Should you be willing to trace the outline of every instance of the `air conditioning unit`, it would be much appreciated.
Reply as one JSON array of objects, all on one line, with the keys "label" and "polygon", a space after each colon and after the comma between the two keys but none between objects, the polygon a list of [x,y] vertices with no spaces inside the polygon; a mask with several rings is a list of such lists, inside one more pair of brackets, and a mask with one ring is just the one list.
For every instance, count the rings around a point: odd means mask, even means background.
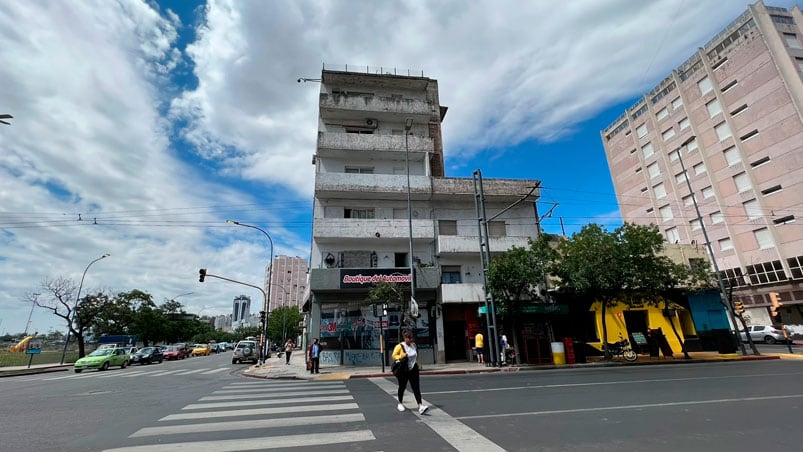
[{"label": "air conditioning unit", "polygon": [[365,127],[373,128],[377,128],[378,126],[378,121],[377,119],[367,118],[365,121]]}]

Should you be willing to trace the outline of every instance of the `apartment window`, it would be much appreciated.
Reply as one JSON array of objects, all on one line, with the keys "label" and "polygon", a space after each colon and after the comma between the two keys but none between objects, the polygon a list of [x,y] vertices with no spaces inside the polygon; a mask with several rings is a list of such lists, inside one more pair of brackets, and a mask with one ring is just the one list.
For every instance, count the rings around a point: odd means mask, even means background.
[{"label": "apartment window", "polygon": [[651,208],[646,209],[646,213],[650,213],[654,212],[654,208],[653,207],[649,207]]},{"label": "apartment window", "polygon": [[676,227],[673,227],[666,230],[666,235],[668,243],[678,243],[680,239],[678,231]]},{"label": "apartment window", "polygon": [[722,111],[720,104],[717,98],[705,104],[709,114],[709,117],[712,118],[721,113]]},{"label": "apartment window", "polygon": [[773,223],[777,225],[786,224],[791,223],[795,221],[795,219],[794,215],[787,215],[773,220]]},{"label": "apartment window", "polygon": [[752,186],[748,176],[745,172],[742,172],[733,177],[736,186],[739,192],[745,192],[751,190]]},{"label": "apartment window", "polygon": [[439,226],[439,235],[445,235],[454,236],[458,235],[457,228],[457,220],[439,220],[438,224]]},{"label": "apartment window", "polygon": [[375,211],[373,208],[361,209],[348,209],[347,207],[344,211],[344,218],[365,219],[375,219]]},{"label": "apartment window", "polygon": [[694,171],[696,176],[697,175],[705,174],[706,170],[704,163],[701,162],[693,166]]},{"label": "apartment window", "polygon": [[732,166],[738,164],[741,160],[739,153],[735,146],[731,146],[723,152],[725,158],[728,166]]},{"label": "apartment window", "polygon": [[719,247],[721,251],[725,251],[733,249],[733,247],[732,240],[729,238],[726,238],[718,240]]},{"label": "apartment window", "polygon": [[748,108],[747,104],[743,104],[732,111],[731,110],[731,115],[733,116],[737,116],[747,110]]},{"label": "apartment window", "polygon": [[724,222],[724,216],[721,211],[717,211],[710,214],[711,222],[713,224],[719,224]]},{"label": "apartment window", "polygon": [[734,87],[739,83],[735,79],[725,85],[722,89],[722,93],[724,93],[728,91]]},{"label": "apartment window", "polygon": [[643,168],[642,167],[638,167],[635,169],[635,173],[639,173],[641,172]]},{"label": "apartment window", "polygon": [[648,143],[642,147],[642,151],[645,159],[650,157],[654,154],[654,150],[652,144]]},{"label": "apartment window", "polygon": [[504,221],[489,221],[488,224],[488,235],[491,237],[506,237],[506,225]]},{"label": "apartment window", "polygon": [[669,113],[666,107],[664,107],[656,113],[656,116],[657,120],[661,120],[665,118],[669,115]]},{"label": "apartment window", "polygon": [[697,219],[695,219],[688,222],[692,231],[699,230],[701,229],[701,225],[699,220]]},{"label": "apartment window", "polygon": [[741,141],[746,141],[758,135],[758,133],[759,133],[757,129],[755,129],[742,136],[740,138]]},{"label": "apartment window", "polygon": [[686,182],[685,175],[685,174],[683,171],[675,176],[675,180],[677,184],[682,184]]},{"label": "apartment window", "polygon": [[749,276],[751,284],[765,284],[788,280],[780,260],[777,260],[769,262],[765,262],[753,265],[746,266],[747,274]]},{"label": "apartment window", "polygon": [[687,151],[687,153],[691,153],[697,151],[699,148],[698,141],[697,143],[696,139],[690,142],[686,147]]},{"label": "apartment window", "polygon": [[677,151],[673,151],[669,153],[669,155],[670,161],[673,162],[677,161],[679,158],[678,152]]},{"label": "apartment window", "polygon": [[776,185],[774,186],[761,191],[762,195],[767,196],[777,193],[783,190],[781,185]]},{"label": "apartment window", "polygon": [[664,141],[666,141],[672,138],[676,135],[674,128],[669,128],[662,133],[662,137]]},{"label": "apartment window", "polygon": [[754,235],[760,249],[768,249],[773,248],[773,243],[770,231],[766,228],[764,228],[753,231]]},{"label": "apartment window", "polygon": [[719,141],[722,141],[732,136],[731,130],[726,122],[723,122],[715,126],[715,130],[718,137]]},{"label": "apartment window", "polygon": [[690,127],[690,122],[688,118],[683,118],[683,119],[679,121],[679,126],[681,131],[682,131]]},{"label": "apartment window", "polygon": [[697,82],[702,96],[712,91],[713,87],[710,80],[706,75],[704,78]]},{"label": "apartment window", "polygon": [[677,97],[671,103],[673,110],[676,110],[682,107],[683,106],[683,102],[681,98],[682,97]]},{"label": "apartment window", "polygon": [[656,161],[647,167],[650,178],[656,178],[660,176],[660,170]]},{"label": "apartment window", "polygon": [[756,168],[765,164],[769,162],[770,161],[770,157],[766,156],[764,157],[759,159],[755,161],[750,163],[750,167]]},{"label": "apartment window", "polygon": [[685,207],[688,207],[693,206],[694,201],[693,200],[692,195],[689,195],[684,197],[683,196],[682,200]]},{"label": "apartment window", "polygon": [[783,33],[783,36],[785,40],[788,47],[791,48],[795,49],[799,49],[802,47],[801,46],[797,38],[797,35],[793,33]]},{"label": "apartment window", "polygon": [[669,221],[673,219],[673,214],[670,206],[668,205],[667,205],[660,208],[659,209],[659,213],[662,219],[662,221]]},{"label": "apartment window", "polygon": [[653,189],[656,199],[661,199],[666,197],[667,193],[665,187],[663,183],[659,183],[659,184],[654,186]]},{"label": "apartment window", "polygon": [[458,284],[462,282],[461,277],[461,266],[441,266],[441,282],[444,284]]},{"label": "apartment window", "polygon": [[714,197],[714,192],[713,187],[709,186],[702,189],[703,198],[705,199],[709,199]]},{"label": "apartment window", "polygon": [[790,25],[794,25],[795,23],[793,18],[788,16],[772,15],[771,14],[771,19],[776,23]]},{"label": "apartment window", "polygon": [[798,57],[794,58],[796,59],[798,66],[801,72],[803,72],[803,58]]},{"label": "apartment window", "polygon": [[760,218],[762,216],[762,212],[757,200],[753,199],[743,203],[743,207],[747,216],[749,220]]},{"label": "apartment window", "polygon": [[646,133],[648,133],[646,124],[641,124],[637,129],[637,134],[639,138],[642,138],[648,134]]},{"label": "apartment window", "polygon": [[350,166],[346,166],[345,169],[345,173],[360,174],[374,174],[374,167],[362,167]]}]

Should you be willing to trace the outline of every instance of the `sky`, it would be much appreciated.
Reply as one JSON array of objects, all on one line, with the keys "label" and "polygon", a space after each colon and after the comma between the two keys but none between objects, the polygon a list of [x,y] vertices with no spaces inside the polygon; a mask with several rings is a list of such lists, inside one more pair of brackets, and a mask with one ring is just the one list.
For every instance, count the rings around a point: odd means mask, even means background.
[{"label": "sky", "polygon": [[[297,83],[298,78],[320,78],[322,65],[408,69],[439,81],[441,104],[449,107],[443,126],[446,176],[467,177],[480,168],[484,178],[541,179],[540,211],[546,232],[571,234],[592,221],[611,229],[622,223],[599,134],[643,94],[651,89],[745,10],[750,2],[738,0],[581,0],[395,1],[161,0],[86,0],[67,2],[35,0],[0,3],[0,112],[13,115],[10,126],[0,124],[0,333],[65,331],[59,318],[25,301],[47,281],[62,277],[78,282],[91,262],[107,252],[110,256],[89,266],[81,292],[144,290],[159,304],[175,297],[190,312],[206,315],[229,314],[233,298],[242,294],[261,300],[255,290],[213,279],[198,283],[198,269],[260,286],[272,250],[261,232],[225,223],[228,218],[265,229],[274,241],[272,254],[309,257],[310,243],[319,83]],[[793,0],[767,0],[767,5],[787,7],[800,3]]]}]

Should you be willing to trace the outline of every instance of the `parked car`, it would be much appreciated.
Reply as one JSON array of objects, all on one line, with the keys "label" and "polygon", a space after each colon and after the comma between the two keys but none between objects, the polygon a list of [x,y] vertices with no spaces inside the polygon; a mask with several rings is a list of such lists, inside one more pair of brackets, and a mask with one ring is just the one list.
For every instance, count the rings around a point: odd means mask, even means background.
[{"label": "parked car", "polygon": [[[768,344],[774,344],[778,342],[785,343],[787,339],[785,338],[782,330],[769,325],[754,325],[748,327],[749,334],[753,341],[762,341]],[[740,331],[740,337],[743,342],[747,342],[747,337],[744,331]]]},{"label": "parked car", "polygon": [[173,345],[174,346],[168,346],[162,349],[164,359],[171,360],[185,359],[187,356],[186,350],[177,346]]},{"label": "parked car", "polygon": [[209,344],[195,344],[193,347],[191,355],[194,356],[207,356],[210,354],[211,350]]},{"label": "parked car", "polygon": [[159,347],[144,347],[136,352],[133,359],[130,363],[149,364],[156,362],[161,363],[164,358],[162,351]]},{"label": "parked car", "polygon": [[185,357],[188,357],[192,356],[192,348],[190,344],[186,343],[178,343],[174,345],[180,348],[180,349],[184,351]]},{"label": "parked car", "polygon": [[138,350],[138,348],[136,347],[130,346],[126,346],[124,347],[120,347],[125,350],[129,357],[128,359],[129,363],[133,362],[134,358],[135,355]]},{"label": "parked car", "polygon": [[232,364],[237,364],[244,361],[250,361],[255,364],[258,362],[258,350],[256,341],[246,340],[238,342],[234,349],[232,357]]},{"label": "parked car", "polygon": [[120,366],[121,369],[126,367],[130,361],[128,351],[122,348],[106,348],[96,350],[84,357],[77,360],[74,364],[74,369],[75,373],[80,373],[84,370],[95,369],[102,371],[108,370],[110,366]]}]

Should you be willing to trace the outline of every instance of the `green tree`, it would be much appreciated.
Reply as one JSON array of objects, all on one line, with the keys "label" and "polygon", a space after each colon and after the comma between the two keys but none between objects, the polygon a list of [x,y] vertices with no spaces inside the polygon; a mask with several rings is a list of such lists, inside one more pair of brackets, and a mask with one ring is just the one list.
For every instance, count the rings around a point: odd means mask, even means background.
[{"label": "green tree", "polygon": [[233,333],[237,340],[243,340],[247,337],[251,336],[257,338],[261,335],[261,330],[259,326],[239,326]]},{"label": "green tree", "polygon": [[303,321],[303,316],[297,306],[283,306],[275,309],[271,312],[268,321],[268,336],[274,343],[283,344],[289,338],[295,338],[299,331],[298,324]]},{"label": "green tree", "polygon": [[[403,312],[405,318],[404,323],[409,324],[410,320],[415,321],[415,319],[408,319],[409,314],[409,310],[405,308],[405,301],[406,297],[403,289],[399,284],[382,281],[374,286],[369,292],[367,298],[364,300],[365,304],[386,304],[389,306],[400,306]],[[398,328],[398,341],[402,342],[402,334],[403,328]]]}]

